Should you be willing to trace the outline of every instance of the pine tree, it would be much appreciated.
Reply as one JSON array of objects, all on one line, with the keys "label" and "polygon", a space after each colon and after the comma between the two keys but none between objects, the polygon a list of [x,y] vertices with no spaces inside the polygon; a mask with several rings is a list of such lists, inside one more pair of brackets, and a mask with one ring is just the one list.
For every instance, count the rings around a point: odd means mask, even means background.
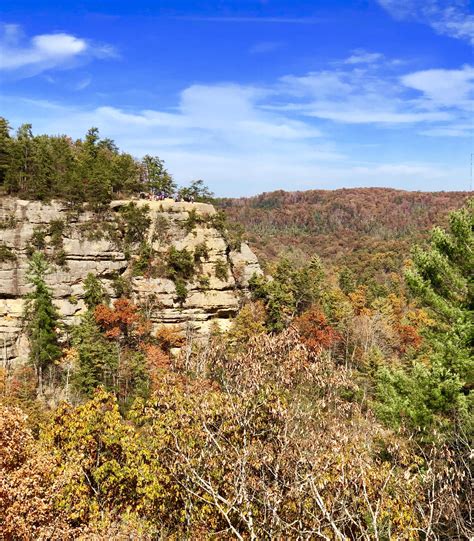
[{"label": "pine tree", "polygon": [[73,382],[76,388],[82,393],[86,395],[91,395],[96,388],[101,385],[105,386],[108,390],[115,390],[117,375],[118,362],[119,358],[115,344],[105,338],[95,320],[93,312],[87,311],[82,317],[80,323],[72,329],[72,340],[73,346],[77,352],[78,366],[73,377]]},{"label": "pine tree", "polygon": [[8,188],[10,192],[14,192],[18,191],[26,195],[30,192],[32,184],[33,172],[33,141],[32,128],[31,124],[23,124],[18,128],[15,139],[11,148],[11,157],[12,159],[8,176]]},{"label": "pine tree", "polygon": [[95,307],[104,302],[108,300],[106,292],[102,284],[98,278],[92,273],[88,273],[84,282],[84,301],[88,309],[93,311]]},{"label": "pine tree", "polygon": [[449,232],[437,227],[433,230],[429,249],[415,248],[412,265],[406,273],[407,284],[436,323],[424,333],[429,350],[424,349],[409,367],[395,369],[385,368],[380,371],[378,386],[379,411],[384,419],[395,426],[403,419],[408,426],[426,432],[434,424],[448,432],[460,429],[464,432],[472,431],[472,418],[474,368],[472,360],[474,329],[473,299],[474,285],[473,279],[474,257],[474,200],[467,207],[450,215],[450,227]]},{"label": "pine tree", "polygon": [[33,291],[26,297],[25,314],[26,327],[30,348],[30,358],[39,376],[61,356],[61,349],[58,343],[58,337],[57,330],[59,326],[58,312],[53,304],[51,289],[46,285],[45,277],[49,271],[47,262],[43,254],[37,251],[32,255],[29,265],[27,280],[33,286]]},{"label": "pine tree", "polygon": [[10,127],[8,121],[4,118],[0,116],[0,186],[5,185],[7,178],[8,173],[10,166],[12,150],[13,141],[10,135]]}]

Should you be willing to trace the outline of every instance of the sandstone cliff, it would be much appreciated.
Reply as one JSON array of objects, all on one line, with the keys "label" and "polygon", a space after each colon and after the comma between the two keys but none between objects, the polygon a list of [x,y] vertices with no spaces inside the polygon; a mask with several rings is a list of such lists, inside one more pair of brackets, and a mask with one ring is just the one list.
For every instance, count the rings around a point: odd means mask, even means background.
[{"label": "sandstone cliff", "polygon": [[[177,325],[185,332],[192,332],[199,337],[207,336],[213,321],[223,328],[228,327],[231,318],[236,315],[245,293],[249,278],[255,273],[261,273],[257,259],[245,243],[232,250],[225,230],[216,225],[216,211],[212,205],[197,203],[176,203],[170,200],[158,202],[136,201],[133,207],[142,209],[147,218],[147,225],[140,238],[124,243],[124,231],[120,229],[121,210],[129,207],[130,201],[114,201],[107,212],[99,214],[88,211],[71,211],[64,202],[54,201],[49,204],[6,198],[0,200],[0,358],[4,363],[26,357],[27,353],[27,342],[22,330],[23,297],[30,290],[26,278],[28,256],[35,249],[43,249],[51,261],[51,272],[48,277],[57,307],[65,323],[72,324],[85,307],[83,300],[83,282],[88,273],[96,275],[107,289],[112,299],[118,294],[114,284],[121,280],[130,286],[132,299],[141,303],[155,327],[162,325]],[[154,263],[164,268],[171,247],[180,250],[186,249],[194,258],[196,272],[186,283],[187,294],[185,300],[177,298],[175,282],[162,272],[137,272],[137,265],[143,245],[152,251]]]}]

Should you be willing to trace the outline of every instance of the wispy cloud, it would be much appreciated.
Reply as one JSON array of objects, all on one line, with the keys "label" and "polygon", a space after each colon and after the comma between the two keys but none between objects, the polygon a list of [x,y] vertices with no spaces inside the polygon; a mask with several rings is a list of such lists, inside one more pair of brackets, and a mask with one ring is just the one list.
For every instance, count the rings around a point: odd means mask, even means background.
[{"label": "wispy cloud", "polygon": [[91,85],[92,79],[91,77],[85,77],[74,85],[74,89],[77,91],[80,91],[85,89]]},{"label": "wispy cloud", "polygon": [[471,10],[469,0],[378,0],[379,4],[389,12],[394,18],[418,21],[427,24],[433,28],[437,33],[459,39],[466,40],[474,44],[474,15]]},{"label": "wispy cloud", "polygon": [[[277,109],[293,110],[303,115],[346,124],[380,124],[391,125],[442,122],[450,121],[456,118],[455,111],[446,108],[444,103],[431,99],[431,93],[436,91],[430,88],[428,79],[435,79],[424,72],[407,74],[401,78],[386,73],[375,67],[349,67],[313,72],[300,76],[290,75],[280,78],[280,91],[290,97],[286,103],[273,106]],[[439,70],[446,72],[444,78],[445,86],[444,91],[454,95],[458,80],[463,78],[452,74],[453,70]],[[409,96],[408,87],[419,91],[422,95],[414,97]],[[452,101],[451,108],[460,109],[460,103]]]},{"label": "wispy cloud", "polygon": [[372,52],[365,51],[364,49],[357,49],[352,52],[351,56],[346,59],[343,63],[350,64],[371,64],[381,60],[384,58],[384,55],[380,53]]},{"label": "wispy cloud", "polygon": [[[81,137],[91,125],[98,126],[103,135],[114,138],[121,147],[138,156],[148,153],[161,155],[178,182],[186,182],[193,178],[203,178],[218,195],[246,195],[276,188],[289,189],[329,188],[357,186],[395,186],[410,189],[424,189],[428,182],[431,189],[444,189],[455,178],[461,178],[462,170],[430,162],[402,160],[395,162],[359,161],[337,151],[334,145],[315,133],[309,124],[297,123],[285,116],[261,112],[255,100],[260,93],[248,88],[219,86],[217,87],[188,87],[182,95],[178,111],[172,113],[156,110],[129,112],[113,107],[100,107],[93,109],[71,108],[50,103],[14,99],[10,105],[17,110],[19,105],[33,123],[36,132],[67,133],[75,137]],[[227,105],[231,102],[238,108],[234,113]],[[217,100],[218,108],[213,110]],[[233,96],[228,98],[229,90]]]},{"label": "wispy cloud", "polygon": [[422,94],[425,101],[424,105],[432,107],[458,108],[467,111],[472,111],[474,95],[474,66],[466,65],[459,69],[437,69],[423,70],[405,75],[400,79],[404,85],[418,91]]},{"label": "wispy cloud", "polygon": [[[162,156],[180,183],[198,177],[205,178],[217,193],[240,194],[272,189],[276,186],[291,189],[297,181],[300,188],[382,184],[420,190],[429,183],[431,189],[453,187],[452,180],[462,175],[460,168],[419,160],[409,160],[409,145],[397,163],[383,163],[374,149],[371,162],[361,164],[358,153],[350,150],[352,143],[335,143],[333,137],[341,133],[350,134],[353,125],[366,125],[356,133],[371,134],[357,143],[379,143],[382,130],[390,130],[400,136],[465,137],[470,129],[469,112],[474,72],[474,66],[462,66],[456,69],[437,69],[408,72],[402,63],[394,70],[392,60],[379,55],[376,61],[332,62],[323,70],[283,76],[266,85],[229,83],[195,84],[185,87],[176,98],[176,105],[172,108],[157,106],[149,109],[128,109],[110,104],[104,96],[101,106],[87,107],[64,106],[56,103],[4,97],[2,101],[4,113],[15,126],[27,119],[32,122],[36,132],[67,133],[74,137],[82,137],[90,126],[99,126],[103,135],[115,139],[122,148],[138,156],[148,153]],[[350,56],[379,54],[353,50]]]},{"label": "wispy cloud", "polygon": [[22,77],[28,77],[51,69],[71,67],[78,60],[93,57],[105,58],[116,55],[114,48],[107,45],[94,45],[87,40],[67,33],[60,33],[42,34],[27,38],[24,34],[20,26],[12,24],[5,24],[0,27],[0,71]]},{"label": "wispy cloud", "polygon": [[262,42],[255,43],[249,50],[250,53],[255,54],[264,54],[273,52],[279,49],[283,46],[283,43],[278,41],[260,41]]},{"label": "wispy cloud", "polygon": [[318,24],[326,21],[324,19],[315,17],[280,17],[258,16],[175,16],[174,19],[202,22],[231,23],[250,23],[273,24]]}]

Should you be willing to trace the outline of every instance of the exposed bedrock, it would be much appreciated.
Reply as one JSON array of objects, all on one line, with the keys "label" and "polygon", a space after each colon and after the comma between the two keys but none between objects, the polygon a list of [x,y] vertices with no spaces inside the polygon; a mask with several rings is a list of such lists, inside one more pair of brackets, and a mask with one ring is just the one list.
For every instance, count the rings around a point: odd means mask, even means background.
[{"label": "exposed bedrock", "polygon": [[237,251],[230,248],[226,233],[214,225],[213,218],[217,213],[212,205],[200,203],[178,203],[171,201],[134,201],[137,206],[149,205],[148,215],[151,222],[142,239],[153,251],[155,261],[165,269],[167,255],[171,247],[195,254],[197,249],[205,252],[204,256],[196,259],[194,276],[186,281],[187,296],[183,303],[177,299],[175,283],[162,272],[137,274],[134,264],[139,256],[140,243],[135,241],[124,247],[117,222],[120,211],[130,201],[113,201],[109,211],[100,216],[89,211],[72,212],[64,202],[54,201],[49,204],[3,197],[0,201],[0,237],[3,256],[0,260],[0,359],[4,362],[19,360],[28,356],[27,341],[22,331],[22,316],[25,296],[30,290],[26,277],[29,256],[39,241],[51,260],[51,272],[46,279],[53,292],[55,303],[65,323],[72,324],[85,309],[83,298],[83,282],[88,273],[92,273],[100,279],[113,300],[115,296],[113,282],[122,276],[131,285],[132,299],[144,307],[155,328],[164,325],[177,325],[184,331],[191,331],[200,339],[207,336],[213,323],[225,329],[236,314],[247,293],[248,279],[261,271],[256,257],[244,242]]}]

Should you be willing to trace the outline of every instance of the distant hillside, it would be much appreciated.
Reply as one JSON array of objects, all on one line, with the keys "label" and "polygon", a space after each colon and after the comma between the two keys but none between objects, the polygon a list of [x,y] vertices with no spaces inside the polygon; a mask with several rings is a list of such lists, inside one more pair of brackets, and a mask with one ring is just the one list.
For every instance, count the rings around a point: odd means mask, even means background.
[{"label": "distant hillside", "polygon": [[305,259],[316,253],[331,267],[338,269],[347,266],[362,276],[370,269],[371,276],[378,273],[385,274],[399,270],[414,241],[421,241],[434,224],[445,224],[448,212],[463,205],[469,196],[469,192],[412,192],[381,188],[358,188],[334,190],[315,190],[300,192],[276,191],[249,198],[221,199],[218,203],[226,212],[231,220],[244,226],[251,246],[264,261],[271,261],[284,253],[298,259]]}]

